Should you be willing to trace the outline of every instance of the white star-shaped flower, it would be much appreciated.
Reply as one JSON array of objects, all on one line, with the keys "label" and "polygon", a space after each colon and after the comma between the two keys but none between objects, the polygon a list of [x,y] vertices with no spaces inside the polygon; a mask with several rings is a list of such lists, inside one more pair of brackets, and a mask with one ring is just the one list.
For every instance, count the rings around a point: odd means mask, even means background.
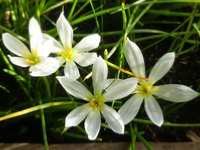
[{"label": "white star-shaped flower", "polygon": [[33,76],[47,76],[55,72],[56,72],[60,65],[57,59],[58,58],[48,57],[50,53],[50,49],[48,41],[45,37],[41,31],[40,25],[39,24],[35,18],[31,18],[29,22],[29,26],[30,46],[30,50],[19,40],[10,34],[5,32],[2,36],[3,42],[6,48],[14,54],[18,56],[17,57],[8,55],[9,58],[12,63],[18,66],[23,67],[29,67],[30,75]]},{"label": "white star-shaped flower", "polygon": [[99,46],[100,40],[100,36],[97,34],[93,34],[89,35],[84,38],[77,44],[73,47],[72,48],[73,38],[73,30],[71,26],[67,20],[64,15],[64,12],[62,12],[59,17],[56,23],[57,32],[58,32],[61,42],[61,43],[57,41],[52,37],[48,36],[49,38],[52,42],[52,52],[57,54],[61,65],[65,63],[64,72],[65,76],[72,80],[77,80],[80,76],[79,71],[77,66],[76,63],[83,67],[86,66],[93,64],[97,57],[96,53],[92,52],[90,53],[88,52],[94,49],[95,49]]},{"label": "white star-shaped flower", "polygon": [[120,134],[124,134],[124,125],[122,120],[117,112],[112,108],[105,104],[105,102],[110,102],[117,99],[120,99],[129,95],[135,88],[137,84],[137,80],[133,78],[129,78],[124,80],[117,80],[107,79],[108,71],[107,65],[101,57],[98,57],[93,66],[92,72],[92,76],[94,93],[92,94],[84,85],[77,81],[70,80],[66,77],[56,77],[65,90],[70,94],[80,99],[85,101],[87,103],[76,108],[68,114],[65,120],[65,127],[68,128],[76,126],[80,123],[85,119],[85,124],[84,122],[85,130],[89,139],[91,140],[95,140],[100,130],[101,120],[101,114],[102,114],[109,127],[115,132]]},{"label": "white star-shaped flower", "polygon": [[162,85],[158,86],[154,84],[162,78],[169,70],[172,66],[174,62],[175,58],[175,53],[171,52],[166,54],[159,59],[152,69],[148,77],[146,77],[145,72],[145,68],[144,59],[142,54],[138,46],[133,42],[128,39],[125,45],[125,57],[128,63],[130,68],[134,73],[138,77],[143,78],[139,82],[134,94],[119,110],[120,115],[123,120],[124,124],[128,124],[131,120],[132,121],[137,114],[144,100],[145,111],[152,122],[158,126],[162,125],[164,121],[162,111],[158,103],[154,98],[157,97],[168,101],[175,102],[186,102],[193,99],[199,95],[197,92],[188,87],[184,85],[176,84],[170,84]]}]

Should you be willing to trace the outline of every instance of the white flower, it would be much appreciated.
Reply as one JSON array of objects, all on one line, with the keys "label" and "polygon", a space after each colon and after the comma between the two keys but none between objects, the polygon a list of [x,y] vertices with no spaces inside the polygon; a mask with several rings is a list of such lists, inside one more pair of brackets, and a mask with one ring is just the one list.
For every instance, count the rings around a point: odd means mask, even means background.
[{"label": "white flower", "polygon": [[128,39],[125,45],[125,57],[131,69],[137,77],[141,77],[145,79],[139,81],[137,88],[134,92],[135,94],[120,108],[119,113],[123,120],[124,124],[126,124],[133,120],[137,114],[143,101],[144,101],[145,110],[148,116],[152,122],[158,126],[162,125],[164,120],[162,111],[158,103],[153,96],[169,101],[174,102],[186,102],[198,96],[199,94],[190,88],[184,85],[174,84],[169,84],[157,86],[153,85],[158,81],[167,73],[174,63],[175,55],[173,52],[167,53],[159,59],[152,69],[148,77],[146,77],[145,72],[145,66],[143,56],[138,46],[133,42]]},{"label": "white flower", "polygon": [[60,65],[57,60],[56,58],[48,57],[50,53],[47,40],[46,40],[41,31],[40,25],[39,24],[35,18],[31,18],[29,22],[29,26],[30,46],[30,50],[19,40],[10,34],[5,32],[2,36],[3,42],[6,48],[17,56],[12,56],[8,55],[9,58],[12,63],[18,66],[23,67],[30,67],[29,69],[31,77],[32,76],[47,76],[53,73],[58,69]]},{"label": "white flower", "polygon": [[57,54],[61,65],[65,62],[64,72],[65,76],[71,80],[75,80],[79,78],[80,76],[76,63],[83,67],[86,66],[93,64],[97,57],[96,53],[93,52],[91,53],[88,52],[94,49],[95,49],[99,46],[100,40],[100,36],[97,34],[93,34],[89,35],[82,39],[79,43],[74,46],[76,47],[72,47],[73,39],[73,30],[71,26],[67,20],[66,19],[63,12],[62,12],[59,17],[56,23],[57,32],[58,32],[61,42],[61,44],[52,37],[48,36],[48,37],[52,42],[52,52]]},{"label": "white flower", "polygon": [[85,126],[85,130],[90,140],[95,140],[100,130],[101,120],[101,114],[102,114],[109,127],[115,132],[120,134],[124,134],[124,125],[122,120],[117,112],[112,108],[105,104],[105,102],[110,102],[117,99],[120,99],[129,95],[135,88],[137,84],[137,79],[130,78],[123,80],[117,80],[107,79],[108,69],[106,64],[102,58],[99,56],[93,66],[92,75],[94,94],[93,94],[83,85],[79,82],[70,80],[65,77],[56,77],[65,90],[70,94],[85,101],[87,103],[76,108],[68,114],[65,120],[65,127],[68,128],[76,126],[86,118],[84,125]]}]

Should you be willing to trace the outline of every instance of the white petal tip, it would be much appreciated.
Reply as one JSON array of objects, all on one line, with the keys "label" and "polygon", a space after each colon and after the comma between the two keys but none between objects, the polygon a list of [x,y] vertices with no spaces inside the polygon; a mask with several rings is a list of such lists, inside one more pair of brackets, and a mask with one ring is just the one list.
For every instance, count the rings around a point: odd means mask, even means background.
[{"label": "white petal tip", "polygon": [[195,91],[193,92],[195,92],[194,97],[195,98],[199,96],[200,96],[200,93],[199,93]]},{"label": "white petal tip", "polygon": [[96,137],[92,137],[88,136],[88,138],[91,142],[92,141],[96,140]]},{"label": "white petal tip", "polygon": [[56,76],[56,79],[60,82],[62,82],[63,79],[68,79],[64,76]]},{"label": "white petal tip", "polygon": [[65,19],[64,12],[63,10],[60,14],[58,19],[57,22],[60,20]]},{"label": "white petal tip", "polygon": [[[118,134],[124,134],[124,129],[125,131],[124,123],[122,127],[121,125],[122,128],[118,130],[116,130],[114,131]],[[123,124],[123,121],[122,122]]]},{"label": "white petal tip", "polygon": [[120,134],[124,134],[124,128],[122,128],[122,130],[116,133]]},{"label": "white petal tip", "polygon": [[37,25],[39,26],[38,20],[34,17],[30,17],[32,18],[29,20],[29,26],[32,25],[34,26]]},{"label": "white petal tip", "polygon": [[170,56],[175,58],[175,52],[169,52],[168,55],[170,55]]},{"label": "white petal tip", "polygon": [[126,40],[128,42],[131,40],[127,37]]},{"label": "white petal tip", "polygon": [[37,21],[35,17],[31,17],[30,22],[35,21]]},{"label": "white petal tip", "polygon": [[58,80],[64,77],[65,76],[56,76],[56,80],[57,78]]},{"label": "white petal tip", "polygon": [[8,35],[8,33],[3,33],[2,36],[2,38],[6,38],[4,37]]},{"label": "white petal tip", "polygon": [[64,16],[64,12],[63,10],[60,14],[60,16]]},{"label": "white petal tip", "polygon": [[136,43],[132,41],[127,37],[126,42],[126,44],[130,44],[131,43],[135,45],[138,45]]},{"label": "white petal tip", "polygon": [[34,72],[30,72],[29,75],[32,77],[42,77],[42,75],[35,74]]},{"label": "white petal tip", "polygon": [[50,76],[52,74],[50,73],[46,73],[38,71],[36,72],[33,71],[33,72],[28,73],[31,75],[29,76],[36,77],[41,77]]},{"label": "white petal tip", "polygon": [[2,35],[2,39],[5,44],[6,39],[7,41],[9,37],[7,36],[13,36],[11,34],[7,33],[3,33]]},{"label": "white petal tip", "polygon": [[158,127],[161,127],[163,125],[163,121],[159,122],[156,123],[154,122]]},{"label": "white petal tip", "polygon": [[120,133],[120,134],[124,134],[124,128]]},{"label": "white petal tip", "polygon": [[31,72],[28,74],[32,77],[36,77],[36,75],[35,75]]},{"label": "white petal tip", "polygon": [[65,130],[67,130],[72,127],[73,126],[71,126],[65,122]]}]

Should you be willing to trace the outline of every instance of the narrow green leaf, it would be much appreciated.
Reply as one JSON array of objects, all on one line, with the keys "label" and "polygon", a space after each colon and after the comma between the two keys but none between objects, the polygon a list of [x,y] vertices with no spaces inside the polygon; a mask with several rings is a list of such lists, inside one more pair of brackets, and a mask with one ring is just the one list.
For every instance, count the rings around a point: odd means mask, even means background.
[{"label": "narrow green leaf", "polygon": [[70,105],[74,103],[72,102],[61,101],[59,102],[52,102],[39,105],[35,106],[19,111],[9,114],[5,116],[0,117],[0,122],[14,118],[28,114],[33,112],[36,111],[43,109],[49,108],[51,107],[55,107],[63,105]]}]

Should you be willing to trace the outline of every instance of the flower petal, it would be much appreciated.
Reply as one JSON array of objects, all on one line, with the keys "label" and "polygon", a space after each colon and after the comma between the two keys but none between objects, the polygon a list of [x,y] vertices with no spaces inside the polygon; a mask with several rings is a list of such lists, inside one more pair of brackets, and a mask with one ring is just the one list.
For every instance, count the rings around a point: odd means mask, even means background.
[{"label": "flower petal", "polygon": [[122,80],[123,79],[114,78],[110,78],[112,79],[107,79],[104,83],[104,88],[102,89],[106,89],[116,82],[118,82]]},{"label": "flower petal", "polygon": [[108,69],[106,64],[104,60],[103,60],[101,56],[99,56],[93,65],[92,72],[92,76],[93,84],[94,92],[95,94],[100,93],[101,93],[104,86],[104,84],[107,78],[108,73]]},{"label": "flower petal", "polygon": [[166,53],[165,55],[160,58],[154,66],[150,73],[149,78],[149,79],[153,84],[159,80],[169,71],[173,64],[175,59],[175,53],[173,52],[169,52],[171,53]]},{"label": "flower petal", "polygon": [[106,105],[104,105],[104,110],[103,108],[102,113],[109,127],[110,128],[115,132],[121,134],[125,133],[124,132],[124,125],[122,120],[119,114],[112,108]]},{"label": "flower petal", "polygon": [[157,95],[158,97],[168,101],[175,102],[185,102],[189,101],[193,99],[199,95],[200,94],[189,87],[185,86],[186,85],[174,84],[168,84],[164,85],[158,86],[159,91],[155,93],[156,97]]},{"label": "flower petal", "polygon": [[140,96],[136,94],[133,96],[126,102],[122,106],[119,110],[118,112],[120,115],[122,119],[124,124],[127,124],[133,120],[139,111],[140,108],[143,101],[144,97]]},{"label": "flower petal", "polygon": [[56,72],[60,66],[60,63],[58,59],[50,57],[46,58],[45,58],[39,63],[30,67],[29,72],[30,70],[30,75],[36,77],[44,76],[48,76]]},{"label": "flower petal", "polygon": [[137,43],[135,43],[131,41],[127,38],[127,41],[125,45],[125,57],[128,63],[130,68],[135,75],[141,77],[145,77],[145,68],[144,59],[140,49],[136,44]]},{"label": "flower petal", "polygon": [[9,58],[12,63],[18,66],[23,67],[27,67],[30,65],[25,61],[27,60],[21,57],[13,57],[9,55],[8,56]]},{"label": "flower petal", "polygon": [[77,53],[75,59],[75,60],[79,65],[84,67],[87,66],[91,65],[96,61],[97,57],[96,53]]},{"label": "flower petal", "polygon": [[66,77],[71,80],[75,80],[79,78],[80,76],[80,75],[77,65],[73,62],[68,62],[70,63],[66,63],[64,68],[64,72],[65,76]]},{"label": "flower petal", "polygon": [[91,140],[95,140],[98,135],[99,131],[100,131],[101,119],[100,112],[98,111],[90,111],[86,119],[84,124],[85,128],[87,134],[89,139]]},{"label": "flower petal", "polygon": [[10,34],[9,33],[5,33],[3,34],[2,35],[2,39],[4,44],[7,49],[18,56],[20,56],[24,57],[31,54],[30,53],[30,52],[26,46],[19,40]]},{"label": "flower petal", "polygon": [[100,41],[100,36],[97,34],[93,34],[89,35],[83,38],[74,48],[76,51],[81,52],[91,51],[92,50],[98,48]]},{"label": "flower petal", "polygon": [[36,51],[38,55],[44,57],[48,57],[50,53],[58,53],[62,51],[63,49],[62,45],[58,42],[52,37],[46,34],[42,34],[42,40],[38,46],[38,47]]},{"label": "flower petal", "polygon": [[104,93],[105,99],[105,101],[112,101],[114,100],[123,98],[127,96],[132,93],[135,89],[137,85],[138,80],[133,78],[129,78],[127,79],[121,80],[117,82],[115,82],[109,86],[106,90],[105,95]]},{"label": "flower petal", "polygon": [[86,117],[88,114],[90,110],[88,106],[88,104],[85,104],[76,108],[68,114],[66,118],[65,119],[65,127],[68,128],[75,126],[76,126],[82,122]]},{"label": "flower petal", "polygon": [[92,95],[90,91],[83,85],[79,82],[78,81],[74,81],[70,80],[64,76],[62,77],[56,77],[59,82],[66,91],[67,92],[75,97],[88,101],[88,97],[91,97]]},{"label": "flower petal", "polygon": [[64,15],[64,11],[63,13],[62,11],[56,23],[57,32],[58,32],[60,39],[65,49],[66,48],[70,48],[72,47],[73,37],[73,30],[70,24],[67,20]]},{"label": "flower petal", "polygon": [[38,49],[41,45],[42,41],[43,43],[42,32],[40,26],[37,20],[33,17],[32,17],[29,22],[29,30],[30,44],[31,50],[38,50]]},{"label": "flower petal", "polygon": [[149,96],[145,98],[145,110],[148,116],[153,123],[160,127],[163,123],[164,122],[163,115],[162,111],[158,103],[153,96]]}]

